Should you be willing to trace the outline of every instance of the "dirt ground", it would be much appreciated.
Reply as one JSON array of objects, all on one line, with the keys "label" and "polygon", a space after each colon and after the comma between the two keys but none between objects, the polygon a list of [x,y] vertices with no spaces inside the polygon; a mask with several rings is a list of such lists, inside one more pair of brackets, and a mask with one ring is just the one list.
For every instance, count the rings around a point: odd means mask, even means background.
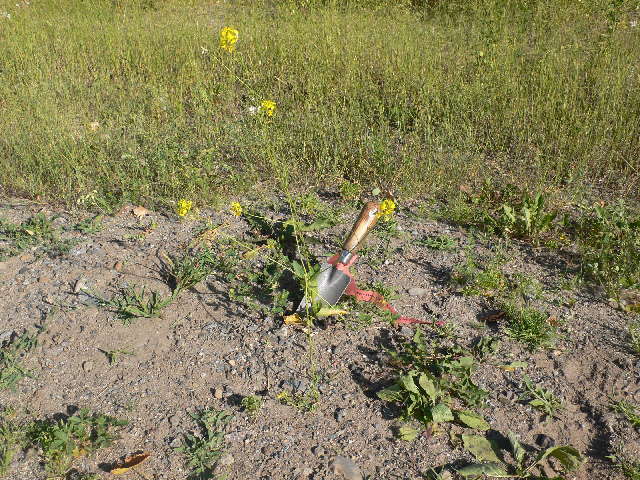
[{"label": "dirt ground", "polygon": [[[420,435],[413,443],[395,438],[393,429],[401,424],[393,407],[376,397],[376,392],[391,383],[394,371],[384,350],[411,337],[414,326],[395,327],[381,320],[363,328],[352,328],[336,319],[314,328],[312,356],[319,372],[319,408],[306,413],[275,398],[284,389],[302,392],[309,388],[310,344],[302,329],[284,325],[281,315],[265,315],[230,300],[225,283],[209,278],[183,294],[159,316],[126,325],[81,288],[109,297],[125,285],[140,285],[170,293],[159,273],[161,252],[182,253],[194,238],[197,221],[180,221],[175,215],[150,212],[141,223],[155,227],[140,238],[140,221],[126,209],[103,220],[104,229],[91,234],[72,231],[71,226],[91,216],[88,212],[70,212],[20,200],[6,200],[0,204],[0,218],[18,223],[41,211],[52,217],[63,238],[79,240],[67,254],[53,257],[29,250],[0,263],[0,332],[22,332],[44,324],[37,346],[22,362],[35,376],[21,380],[16,391],[0,391],[0,407],[13,406],[30,418],[48,418],[80,406],[130,421],[113,445],[75,463],[78,470],[110,476],[105,470],[123,455],[142,450],[153,454],[140,470],[149,479],[185,479],[188,473],[183,456],[175,451],[184,433],[195,429],[189,414],[207,406],[235,414],[226,431],[226,456],[215,472],[233,479],[343,479],[332,464],[338,455],[352,459],[363,474],[347,478],[418,479],[434,466],[465,463],[472,459],[451,437],[463,429],[453,425],[437,436]],[[462,246],[470,243],[468,231],[420,217],[407,210],[396,215],[401,232],[393,241],[394,251],[386,263],[374,268],[365,258],[354,267],[359,282],[380,282],[397,290],[399,297],[392,303],[404,315],[443,320],[452,324],[463,345],[483,335],[499,336],[502,345],[492,361],[483,363],[473,379],[491,394],[481,412],[496,432],[516,432],[525,444],[536,445],[536,441],[573,445],[587,457],[584,465],[566,479],[623,479],[606,457],[622,441],[629,452],[640,452],[640,434],[608,408],[609,396],[640,402],[640,362],[624,348],[628,315],[613,308],[598,291],[560,289],[560,279],[574,268],[569,258],[513,241],[507,245],[508,259],[502,268],[538,279],[544,287],[543,307],[559,320],[559,336],[554,347],[533,353],[501,333],[501,326],[482,322],[492,308],[491,300],[481,296],[463,296],[448,280],[452,267],[465,260],[462,247],[448,253],[421,246],[414,241],[432,234],[449,234]],[[544,419],[540,413],[517,399],[524,374],[559,395],[565,406],[558,418]],[[46,478],[38,454],[28,451],[17,454],[6,478],[23,480]],[[356,212],[344,216],[344,223],[318,234],[322,242],[313,247],[320,256],[331,251],[347,231]],[[241,235],[246,228],[241,220],[226,212],[201,212],[213,222],[227,222],[229,231]],[[263,406],[255,417],[244,412],[238,401],[248,395],[262,396]],[[472,248],[480,256],[491,252],[497,240],[479,237]],[[111,365],[103,352],[117,349],[133,352]],[[527,362],[527,368],[509,372],[497,367],[515,360]],[[372,234],[369,245],[382,241]]]}]

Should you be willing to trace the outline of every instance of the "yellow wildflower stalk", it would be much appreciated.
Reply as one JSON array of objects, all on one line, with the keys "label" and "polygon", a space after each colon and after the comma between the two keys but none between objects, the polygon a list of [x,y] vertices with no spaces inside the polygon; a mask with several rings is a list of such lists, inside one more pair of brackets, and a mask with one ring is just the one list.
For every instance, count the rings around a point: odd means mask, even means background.
[{"label": "yellow wildflower stalk", "polygon": [[239,36],[239,31],[231,27],[224,27],[220,32],[220,48],[229,52],[233,52],[235,50],[236,46]]}]

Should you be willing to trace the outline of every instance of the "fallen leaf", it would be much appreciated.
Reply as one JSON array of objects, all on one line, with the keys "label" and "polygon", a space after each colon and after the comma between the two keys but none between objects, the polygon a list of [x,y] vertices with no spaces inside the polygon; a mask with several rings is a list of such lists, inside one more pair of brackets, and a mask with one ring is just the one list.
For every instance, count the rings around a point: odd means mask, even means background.
[{"label": "fallen leaf", "polygon": [[116,475],[124,474],[133,467],[137,466],[151,456],[147,453],[140,453],[126,456],[122,465],[117,468],[112,469],[109,473]]},{"label": "fallen leaf", "polygon": [[119,272],[121,272],[123,268],[123,262],[119,261],[114,264],[114,269]]},{"label": "fallen leaf", "polygon": [[284,323],[288,325],[303,325],[304,323],[301,317],[296,313],[292,314],[284,317]]},{"label": "fallen leaf", "polygon": [[73,457],[78,458],[83,456],[87,453],[85,449],[76,447],[76,448],[73,449],[72,454]]},{"label": "fallen leaf", "polygon": [[529,365],[528,364],[527,362],[519,361],[514,361],[509,364],[505,365],[501,365],[498,367],[505,371],[514,371],[519,368],[525,368]]},{"label": "fallen leaf", "polygon": [[548,323],[552,326],[557,326],[559,322],[556,316],[550,316],[547,320]]},{"label": "fallen leaf", "polygon": [[136,217],[141,218],[151,213],[149,210],[144,207],[140,206],[135,206],[132,210],[133,215],[138,216]]},{"label": "fallen leaf", "polygon": [[499,313],[490,314],[486,316],[482,319],[485,323],[496,323],[501,320],[505,317],[505,312],[497,312]]}]

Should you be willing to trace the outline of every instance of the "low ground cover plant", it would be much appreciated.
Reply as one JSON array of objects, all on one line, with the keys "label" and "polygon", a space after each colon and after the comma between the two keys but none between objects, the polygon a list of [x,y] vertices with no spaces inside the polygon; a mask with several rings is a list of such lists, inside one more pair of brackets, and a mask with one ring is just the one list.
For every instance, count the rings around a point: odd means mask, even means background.
[{"label": "low ground cover plant", "polygon": [[188,478],[194,480],[212,478],[214,468],[224,451],[224,428],[232,418],[228,412],[211,409],[205,409],[196,413],[190,413],[191,418],[196,422],[196,432],[184,434],[183,444],[175,449],[186,457],[186,462],[191,471]]},{"label": "low ground cover plant", "polygon": [[[412,340],[403,344],[395,351],[390,351],[391,361],[398,367],[398,375],[393,385],[378,392],[378,398],[400,405],[404,421],[416,420],[420,426],[420,430],[414,428],[409,424],[400,428],[400,437],[405,440],[412,440],[425,428],[433,431],[439,428],[439,423],[456,422],[464,426],[485,431],[490,427],[480,414],[467,408],[481,407],[488,393],[476,385],[470,377],[477,366],[472,354],[456,344],[445,346],[440,338],[427,338],[419,327]],[[453,399],[458,404],[464,405],[465,408],[454,407]]]},{"label": "low ground cover plant", "polygon": [[57,420],[37,420],[26,427],[26,440],[28,444],[36,446],[40,452],[47,471],[51,476],[64,477],[71,467],[75,459],[92,453],[101,448],[110,446],[117,437],[115,431],[129,422],[109,416],[91,412],[87,409],[80,409],[76,414]]}]

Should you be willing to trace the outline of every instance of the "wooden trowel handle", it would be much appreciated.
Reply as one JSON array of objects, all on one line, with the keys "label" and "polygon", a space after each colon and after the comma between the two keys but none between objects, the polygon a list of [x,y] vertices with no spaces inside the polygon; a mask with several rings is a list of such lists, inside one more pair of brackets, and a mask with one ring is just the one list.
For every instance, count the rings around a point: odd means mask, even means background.
[{"label": "wooden trowel handle", "polygon": [[343,250],[352,253],[356,251],[378,220],[379,216],[379,205],[375,202],[368,202],[363,208],[343,246]]}]

